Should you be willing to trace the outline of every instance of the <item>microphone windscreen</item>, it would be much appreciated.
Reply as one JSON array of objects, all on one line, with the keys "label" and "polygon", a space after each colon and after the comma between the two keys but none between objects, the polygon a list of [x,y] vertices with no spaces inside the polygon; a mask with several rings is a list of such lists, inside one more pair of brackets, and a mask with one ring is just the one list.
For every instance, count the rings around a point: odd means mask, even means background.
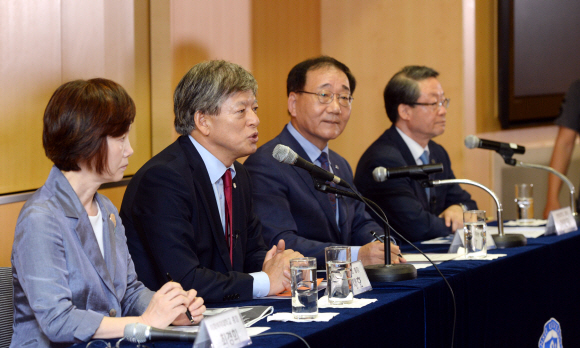
[{"label": "microphone windscreen", "polygon": [[295,163],[298,156],[297,155],[294,151],[287,146],[286,146],[282,144],[278,144],[274,149],[272,155],[274,158],[280,162],[288,164],[293,164]]},{"label": "microphone windscreen", "polygon": [[477,148],[480,142],[480,140],[477,136],[471,135],[467,135],[464,141],[466,147],[470,149],[472,149]]},{"label": "microphone windscreen", "polygon": [[387,176],[387,172],[386,168],[382,167],[376,167],[373,171],[373,177],[376,182],[383,182],[386,180]]},{"label": "microphone windscreen", "polygon": [[140,323],[130,323],[125,326],[124,331],[124,338],[129,341],[133,343],[146,343],[147,339],[146,333],[148,326]]}]

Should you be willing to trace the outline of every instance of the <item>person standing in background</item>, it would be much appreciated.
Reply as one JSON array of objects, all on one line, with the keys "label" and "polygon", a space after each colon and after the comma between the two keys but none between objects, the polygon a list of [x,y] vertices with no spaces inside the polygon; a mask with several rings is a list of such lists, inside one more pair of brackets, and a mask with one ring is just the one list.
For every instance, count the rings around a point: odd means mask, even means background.
[{"label": "person standing in background", "polygon": [[[558,126],[558,134],[555,142],[550,164],[551,167],[561,173],[566,174],[568,170],[577,137],[580,132],[580,79],[572,83],[568,91],[562,104],[560,114],[554,123]],[[543,217],[548,218],[550,211],[561,208],[558,197],[562,186],[562,181],[555,175],[549,173],[546,206],[544,210]],[[578,204],[576,206],[578,210]]]}]

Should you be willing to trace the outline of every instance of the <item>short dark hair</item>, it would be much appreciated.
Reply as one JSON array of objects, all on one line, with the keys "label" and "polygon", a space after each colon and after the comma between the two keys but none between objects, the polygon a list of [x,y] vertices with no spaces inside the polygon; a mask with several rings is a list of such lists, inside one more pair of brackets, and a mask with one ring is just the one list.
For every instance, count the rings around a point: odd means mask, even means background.
[{"label": "short dark hair", "polygon": [[113,81],[101,78],[86,80],[75,80],[61,85],[53,94],[45,110],[43,122],[43,145],[46,156],[62,171],[80,171],[79,163],[83,163],[100,174],[108,169],[108,155],[107,136],[119,137],[127,133],[135,117],[135,104],[123,87]]},{"label": "short dark hair", "polygon": [[349,81],[350,93],[352,95],[356,87],[356,80],[348,67],[340,61],[328,56],[321,56],[309,59],[295,65],[288,74],[287,83],[287,97],[292,92],[302,91],[306,83],[306,76],[308,71],[310,71],[325,67],[334,67],[345,73]]},{"label": "short dark hair", "polygon": [[194,114],[198,111],[208,115],[219,115],[222,103],[231,95],[238,92],[252,91],[256,96],[258,87],[257,83],[253,75],[242,67],[236,64],[222,60],[213,60],[197,64],[190,69],[180,81],[174,93],[174,112],[175,116],[174,125],[176,130],[179,134],[186,135],[190,134],[195,128]]},{"label": "short dark hair", "polygon": [[387,84],[383,93],[386,112],[389,119],[394,123],[398,120],[399,116],[398,111],[398,106],[401,104],[411,104],[417,102],[421,92],[417,83],[428,78],[436,77],[440,74],[430,67],[410,65],[412,66],[406,66],[394,75]]}]

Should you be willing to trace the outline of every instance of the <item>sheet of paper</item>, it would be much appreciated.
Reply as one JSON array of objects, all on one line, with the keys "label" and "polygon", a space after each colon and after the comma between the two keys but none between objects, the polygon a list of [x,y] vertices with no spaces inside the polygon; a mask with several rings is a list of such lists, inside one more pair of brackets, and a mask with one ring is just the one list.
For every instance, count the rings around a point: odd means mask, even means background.
[{"label": "sheet of paper", "polygon": [[[184,332],[195,333],[199,331],[199,326],[170,326],[165,329],[167,330]],[[270,327],[249,327],[247,328],[246,328],[248,333],[251,337],[262,333],[270,329]]]},{"label": "sheet of paper", "polygon": [[[452,260],[458,257],[458,254],[440,253],[425,253],[433,262],[440,262]],[[430,262],[422,254],[416,253],[411,254],[403,254],[404,258],[406,259],[408,263],[419,262]]]},{"label": "sheet of paper", "polygon": [[[543,235],[545,232],[545,226],[537,227],[507,227],[506,228],[504,224],[504,233],[507,234],[513,233],[522,234],[527,238],[536,238]],[[498,229],[494,226],[487,226],[487,232],[491,235],[498,234]]]}]

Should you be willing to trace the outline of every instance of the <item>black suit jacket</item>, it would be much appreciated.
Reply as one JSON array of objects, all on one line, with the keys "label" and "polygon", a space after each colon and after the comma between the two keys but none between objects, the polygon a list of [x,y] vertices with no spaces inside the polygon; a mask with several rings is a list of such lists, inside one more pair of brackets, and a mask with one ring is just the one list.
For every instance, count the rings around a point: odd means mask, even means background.
[{"label": "black suit jacket", "polygon": [[207,303],[239,299],[251,299],[253,295],[253,277],[247,273],[261,271],[267,250],[261,235],[261,225],[253,210],[250,179],[247,172],[240,163],[235,162],[236,175],[233,181],[233,214],[234,234],[233,267],[230,262],[229,251],[225,238],[213,189],[204,162],[187,136],[181,136],[178,140],[147,162],[134,176],[128,186],[122,203],[120,215],[126,230],[127,242],[139,278],[149,289],[158,290],[166,281],[167,272],[186,289],[194,288]]},{"label": "black suit jacket", "polygon": [[[347,198],[339,197],[339,224],[337,225],[334,211],[326,193],[319,192],[314,187],[313,179],[308,172],[300,168],[281,163],[271,156],[275,145],[282,144],[289,146],[300,156],[308,160],[307,154],[286,128],[275,138],[262,146],[244,162],[244,166],[250,172],[253,184],[255,209],[263,225],[264,240],[271,245],[275,245],[280,239],[284,239],[286,247],[297,251],[308,257],[316,257],[318,268],[324,268],[325,263],[324,248],[331,245],[349,245],[358,246],[366,244],[374,239],[369,231],[374,231],[382,236],[384,230],[365,212],[363,203]],[[354,187],[352,170],[347,161],[330,149],[329,157],[333,172]]]},{"label": "black suit jacket", "polygon": [[[441,236],[445,236],[452,232],[450,227],[445,226],[445,220],[438,217],[446,208],[454,204],[463,203],[470,209],[477,209],[477,205],[471,198],[470,194],[465,191],[457,184],[432,187],[429,202],[425,191],[417,181],[406,178],[389,179],[381,183],[375,182],[372,176],[372,171],[379,166],[387,168],[404,166],[417,165],[407,145],[393,125],[380,136],[363,154],[358,164],[354,182],[364,196],[376,202],[385,212],[391,225],[396,230],[411,241],[427,240]],[[444,172],[430,175],[430,180],[455,179],[449,157],[444,148],[433,141],[429,141],[430,163],[443,163]]]}]

